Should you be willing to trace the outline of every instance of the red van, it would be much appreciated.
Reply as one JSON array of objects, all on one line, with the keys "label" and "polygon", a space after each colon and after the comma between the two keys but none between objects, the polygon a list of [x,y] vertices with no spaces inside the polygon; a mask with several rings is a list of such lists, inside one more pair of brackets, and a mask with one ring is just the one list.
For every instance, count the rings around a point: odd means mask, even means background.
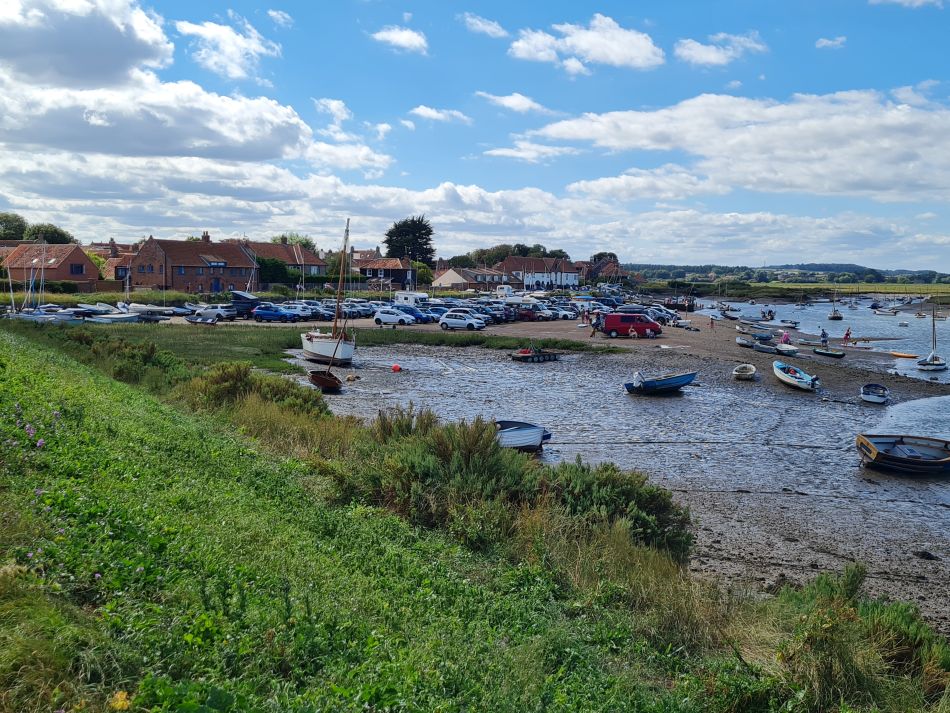
[{"label": "red van", "polygon": [[615,338],[619,336],[631,336],[635,334],[639,337],[648,337],[647,331],[651,332],[653,336],[661,334],[662,330],[659,324],[651,320],[648,316],[639,314],[612,313],[602,316],[602,323],[600,330],[610,338]]}]

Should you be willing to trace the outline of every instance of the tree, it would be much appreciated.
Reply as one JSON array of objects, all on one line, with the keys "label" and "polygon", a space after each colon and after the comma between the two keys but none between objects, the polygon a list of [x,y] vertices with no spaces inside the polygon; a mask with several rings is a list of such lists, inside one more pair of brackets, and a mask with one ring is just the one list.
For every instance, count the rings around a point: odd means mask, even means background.
[{"label": "tree", "polygon": [[765,283],[769,281],[769,275],[767,271],[761,270],[756,272],[754,278],[756,282],[761,283]]},{"label": "tree", "polygon": [[10,212],[0,212],[0,239],[5,240],[23,240],[28,225],[26,220],[18,214]]},{"label": "tree", "polygon": [[561,249],[555,249],[547,251],[546,257],[562,259],[566,260],[570,260],[569,254],[565,251]]},{"label": "tree", "polygon": [[338,250],[337,252],[328,254],[326,259],[327,267],[327,274],[330,279],[337,280],[340,274],[340,254]]},{"label": "tree", "polygon": [[615,262],[619,262],[618,258],[616,254],[612,252],[603,251],[597,253],[592,256],[591,261],[595,263],[601,260],[606,258],[610,260]]},{"label": "tree", "polygon": [[475,261],[470,254],[461,255],[455,256],[449,259],[449,265],[454,268],[472,268],[476,267]]},{"label": "tree", "polygon": [[87,252],[86,254],[89,259],[95,264],[98,270],[98,275],[99,279],[104,279],[104,272],[106,265],[106,260],[101,256],[95,253]]},{"label": "tree", "polygon": [[316,253],[316,244],[310,237],[294,232],[289,232],[274,236],[271,238],[270,242],[277,244],[282,243],[286,239],[287,244],[298,244]]},{"label": "tree", "polygon": [[77,239],[68,231],[53,224],[47,223],[41,223],[37,224],[30,224],[26,229],[24,233],[24,239],[29,240],[41,240],[49,244],[57,244],[78,243]]},{"label": "tree", "polygon": [[416,261],[412,261],[412,265],[416,272],[414,282],[418,284],[426,284],[431,285],[434,278],[433,270],[429,266],[422,262]]},{"label": "tree", "polygon": [[197,236],[191,235],[192,236],[188,236],[185,240],[187,242],[200,242],[201,238]]},{"label": "tree", "polygon": [[428,265],[433,265],[435,252],[432,242],[433,229],[424,215],[410,217],[395,223],[386,233],[385,243],[387,247],[387,257],[401,258],[406,257],[424,262]]},{"label": "tree", "polygon": [[274,258],[258,258],[257,261],[259,269],[259,281],[265,283],[291,283],[293,279],[289,272],[286,264],[281,260]]}]

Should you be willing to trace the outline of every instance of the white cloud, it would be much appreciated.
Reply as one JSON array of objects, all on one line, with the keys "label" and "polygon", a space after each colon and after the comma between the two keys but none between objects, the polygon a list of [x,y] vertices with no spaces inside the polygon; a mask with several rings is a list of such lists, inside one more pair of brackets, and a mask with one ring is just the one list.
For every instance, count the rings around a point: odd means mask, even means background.
[{"label": "white cloud", "polygon": [[483,34],[496,39],[507,37],[509,33],[501,26],[498,22],[484,18],[470,12],[465,12],[460,17],[469,31],[473,32]]},{"label": "white cloud", "polygon": [[733,80],[728,82],[726,86],[727,89],[735,90],[742,87],[742,82],[739,80]]},{"label": "white cloud", "polygon": [[476,96],[484,98],[493,104],[500,106],[519,113],[535,112],[551,114],[551,111],[531,98],[516,92],[505,96],[494,95],[483,91],[475,91]]},{"label": "white cloud", "polygon": [[276,25],[283,28],[289,28],[293,26],[294,22],[293,17],[286,12],[280,10],[270,9],[266,13]]},{"label": "white cloud", "polygon": [[392,126],[388,123],[378,123],[369,126],[375,132],[377,140],[381,141],[385,139],[392,129]]},{"label": "white cloud", "polygon": [[55,0],[6,0],[0,3],[0,65],[36,84],[77,88],[119,84],[128,81],[135,68],[161,68],[171,63],[174,47],[163,32],[161,16],[143,10],[135,0],[86,0],[71,2]]},{"label": "white cloud", "polygon": [[734,35],[726,33],[718,33],[708,37],[710,44],[704,44],[692,39],[682,39],[677,42],[674,49],[674,54],[680,59],[694,65],[719,66],[724,66],[748,53],[759,53],[767,51],[767,47],[760,39],[758,33],[753,31],[743,35]]},{"label": "white cloud", "polygon": [[828,38],[821,38],[816,41],[815,47],[819,49],[839,49],[844,47],[847,40],[847,36],[838,36],[832,39]]},{"label": "white cloud", "polygon": [[410,12],[403,12],[402,17],[404,23],[408,23],[412,20],[413,14]]},{"label": "white cloud", "polygon": [[331,115],[334,123],[339,125],[344,121],[351,119],[353,115],[344,102],[338,99],[322,98],[313,100],[316,108],[319,112]]},{"label": "white cloud", "polygon": [[265,38],[245,19],[229,10],[228,16],[237,27],[207,21],[199,25],[186,21],[179,21],[175,23],[176,30],[183,35],[193,37],[196,48],[192,56],[197,63],[206,69],[229,79],[245,79],[255,76],[261,57],[278,57],[281,53],[280,45]]},{"label": "white cloud", "polygon": [[635,200],[650,199],[672,200],[700,194],[719,194],[729,192],[727,188],[680,166],[669,164],[659,168],[647,170],[631,169],[619,176],[573,182],[567,186],[568,191],[589,196],[626,202]]},{"label": "white cloud", "polygon": [[795,95],[788,102],[723,95],[702,95],[665,108],[648,111],[623,111],[595,114],[559,121],[529,133],[528,138],[570,142],[584,141],[613,152],[628,151],[681,152],[695,159],[688,169],[717,185],[760,192],[861,196],[882,202],[950,199],[950,166],[944,158],[950,154],[950,107],[944,104],[911,105],[894,103],[874,91],[852,91],[823,95]]},{"label": "white cloud", "polygon": [[426,36],[421,32],[408,28],[393,25],[385,27],[370,36],[375,40],[387,44],[397,49],[409,52],[415,52],[426,55],[428,47]]},{"label": "white cloud", "polygon": [[457,121],[468,124],[472,123],[471,118],[458,110],[450,109],[437,109],[429,107],[425,105],[419,105],[409,111],[409,113],[420,118],[428,119],[441,122],[446,122]]},{"label": "white cloud", "polygon": [[939,8],[943,7],[943,0],[869,0],[871,5],[878,4],[897,4],[911,8],[918,8],[932,5]]},{"label": "white cloud", "polygon": [[940,83],[935,80],[925,80],[913,86],[906,86],[895,88],[891,93],[899,102],[914,106],[925,106],[931,101],[927,95],[929,91]]},{"label": "white cloud", "polygon": [[577,149],[570,147],[545,145],[523,140],[516,140],[513,148],[500,148],[487,150],[483,153],[489,156],[511,158],[531,163],[537,163],[547,159],[580,153]]},{"label": "white cloud", "polygon": [[636,30],[624,28],[611,18],[600,14],[595,14],[587,27],[571,24],[558,24],[551,27],[562,36],[558,37],[543,31],[530,29],[519,30],[519,37],[509,47],[508,54],[516,58],[558,64],[573,75],[589,73],[588,64],[603,64],[616,67],[640,69],[651,69],[664,63],[664,52],[654,44],[650,36]]},{"label": "white cloud", "polygon": [[414,122],[410,120],[406,119],[401,119],[400,124],[409,130],[414,131],[416,127]]}]

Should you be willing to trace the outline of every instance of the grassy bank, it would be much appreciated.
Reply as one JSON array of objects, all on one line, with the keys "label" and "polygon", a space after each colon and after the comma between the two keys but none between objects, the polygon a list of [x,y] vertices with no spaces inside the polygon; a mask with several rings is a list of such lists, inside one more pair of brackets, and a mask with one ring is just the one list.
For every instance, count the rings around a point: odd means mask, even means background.
[{"label": "grassy bank", "polygon": [[531,343],[540,348],[577,352],[608,353],[620,353],[625,350],[584,341],[549,338],[531,340],[526,338],[494,335],[477,332],[462,332],[458,333],[427,331],[416,331],[404,329],[362,329],[357,332],[357,343],[364,346],[381,346],[393,344],[416,344],[432,346],[475,347],[513,351],[527,346]]},{"label": "grassy bank", "polygon": [[318,395],[235,363],[197,364],[147,341],[134,343],[104,332],[65,329],[57,338],[41,330],[0,331],[0,706],[2,711],[93,710],[299,711],[348,710],[919,711],[945,711],[950,652],[908,605],[884,605],[862,597],[860,567],[766,599],[738,597],[692,579],[679,563],[690,550],[685,513],[641,476],[604,465],[565,464],[553,467],[499,448],[486,424],[439,424],[428,412],[396,411],[368,424],[326,415]]}]

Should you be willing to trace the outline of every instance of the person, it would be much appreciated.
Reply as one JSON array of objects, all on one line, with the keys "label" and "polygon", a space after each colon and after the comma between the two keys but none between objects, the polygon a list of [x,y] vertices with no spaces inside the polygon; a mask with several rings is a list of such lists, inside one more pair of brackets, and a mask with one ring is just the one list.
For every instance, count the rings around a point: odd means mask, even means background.
[{"label": "person", "polygon": [[714,318],[710,314],[709,323],[709,327],[710,329],[714,329],[715,322]]},{"label": "person", "polygon": [[850,341],[851,339],[851,331],[850,327],[848,327],[843,337],[843,342],[846,343]]},{"label": "person", "polygon": [[783,330],[782,333],[780,341],[781,344],[789,344],[790,342],[790,337],[788,333],[788,332]]},{"label": "person", "polygon": [[828,340],[829,336],[826,330],[822,327],[820,335],[821,345],[825,349],[828,345]]}]

